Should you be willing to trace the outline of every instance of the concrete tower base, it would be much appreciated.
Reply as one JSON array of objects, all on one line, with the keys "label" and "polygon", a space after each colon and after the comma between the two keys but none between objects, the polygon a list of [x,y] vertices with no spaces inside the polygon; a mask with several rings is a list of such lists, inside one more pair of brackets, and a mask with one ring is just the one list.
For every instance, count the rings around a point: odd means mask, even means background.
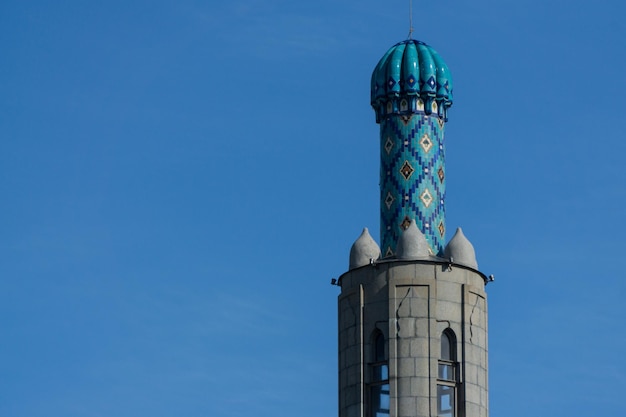
[{"label": "concrete tower base", "polygon": [[[487,307],[485,287],[486,277],[477,270],[432,257],[428,260],[384,260],[350,270],[338,278],[341,289],[338,302],[339,316],[339,417],[378,417],[382,416],[405,417],[488,417]],[[450,340],[450,357],[442,358],[442,344]],[[380,334],[384,339],[384,356],[380,351]]]}]

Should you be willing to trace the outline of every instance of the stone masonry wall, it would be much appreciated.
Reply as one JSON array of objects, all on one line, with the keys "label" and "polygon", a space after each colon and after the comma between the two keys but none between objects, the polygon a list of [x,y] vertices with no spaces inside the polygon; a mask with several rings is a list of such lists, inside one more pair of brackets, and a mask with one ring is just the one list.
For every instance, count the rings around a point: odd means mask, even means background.
[{"label": "stone masonry wall", "polygon": [[487,308],[483,277],[471,269],[455,266],[450,270],[447,264],[415,261],[395,261],[366,266],[351,271],[342,276],[342,293],[339,298],[339,417],[368,417],[368,386],[371,377],[370,366],[373,349],[371,335],[378,331],[382,332],[387,342],[385,352],[389,365],[390,417],[437,417],[437,380],[441,333],[449,327],[456,336],[456,348],[459,371],[457,390],[458,417],[488,417]]}]

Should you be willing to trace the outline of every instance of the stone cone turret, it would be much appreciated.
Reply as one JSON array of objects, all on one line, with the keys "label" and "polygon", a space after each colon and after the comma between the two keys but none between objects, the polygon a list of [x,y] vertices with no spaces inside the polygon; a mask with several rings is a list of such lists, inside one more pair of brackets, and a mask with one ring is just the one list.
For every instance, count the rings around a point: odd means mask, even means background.
[{"label": "stone cone turret", "polygon": [[470,241],[465,236],[461,228],[459,226],[455,234],[447,245],[444,251],[444,257],[451,259],[456,263],[468,266],[478,270],[478,266],[474,248]]},{"label": "stone cone turret", "polygon": [[364,228],[361,234],[351,247],[350,254],[349,269],[351,270],[371,263],[371,262],[379,259],[381,255],[381,251],[377,243],[373,239],[369,233],[368,229]]},{"label": "stone cone turret", "polygon": [[399,259],[411,259],[427,257],[431,254],[429,244],[424,235],[418,228],[415,220],[412,220],[408,228],[402,232],[398,240],[396,251],[396,257]]}]

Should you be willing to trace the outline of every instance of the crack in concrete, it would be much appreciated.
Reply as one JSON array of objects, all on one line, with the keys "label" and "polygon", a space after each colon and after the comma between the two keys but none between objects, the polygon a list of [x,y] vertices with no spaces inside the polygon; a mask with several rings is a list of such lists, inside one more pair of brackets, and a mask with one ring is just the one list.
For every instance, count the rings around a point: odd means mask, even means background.
[{"label": "crack in concrete", "polygon": [[476,295],[475,294],[476,299],[470,315],[470,343],[473,343],[473,315],[478,303],[479,299],[480,298]]},{"label": "crack in concrete", "polygon": [[399,320],[400,318],[399,311],[403,303],[410,293],[412,288],[410,287],[409,287],[406,294],[405,295],[400,302],[396,311],[396,329],[397,337],[400,338],[400,325]]}]

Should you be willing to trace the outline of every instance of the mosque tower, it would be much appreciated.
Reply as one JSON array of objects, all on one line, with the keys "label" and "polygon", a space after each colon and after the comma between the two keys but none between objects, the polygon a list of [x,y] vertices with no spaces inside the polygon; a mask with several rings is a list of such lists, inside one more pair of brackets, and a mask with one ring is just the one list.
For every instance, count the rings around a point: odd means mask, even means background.
[{"label": "mosque tower", "polygon": [[371,100],[380,128],[381,157],[380,174],[381,250],[366,228],[350,250],[349,271],[340,276],[336,283],[342,288],[338,300],[339,362],[339,417],[488,417],[487,305],[485,287],[489,279],[479,271],[473,246],[459,229],[445,246],[445,193],[444,128],[452,101],[452,80],[446,64],[431,47],[413,39],[395,44],[381,59],[372,74]]}]

